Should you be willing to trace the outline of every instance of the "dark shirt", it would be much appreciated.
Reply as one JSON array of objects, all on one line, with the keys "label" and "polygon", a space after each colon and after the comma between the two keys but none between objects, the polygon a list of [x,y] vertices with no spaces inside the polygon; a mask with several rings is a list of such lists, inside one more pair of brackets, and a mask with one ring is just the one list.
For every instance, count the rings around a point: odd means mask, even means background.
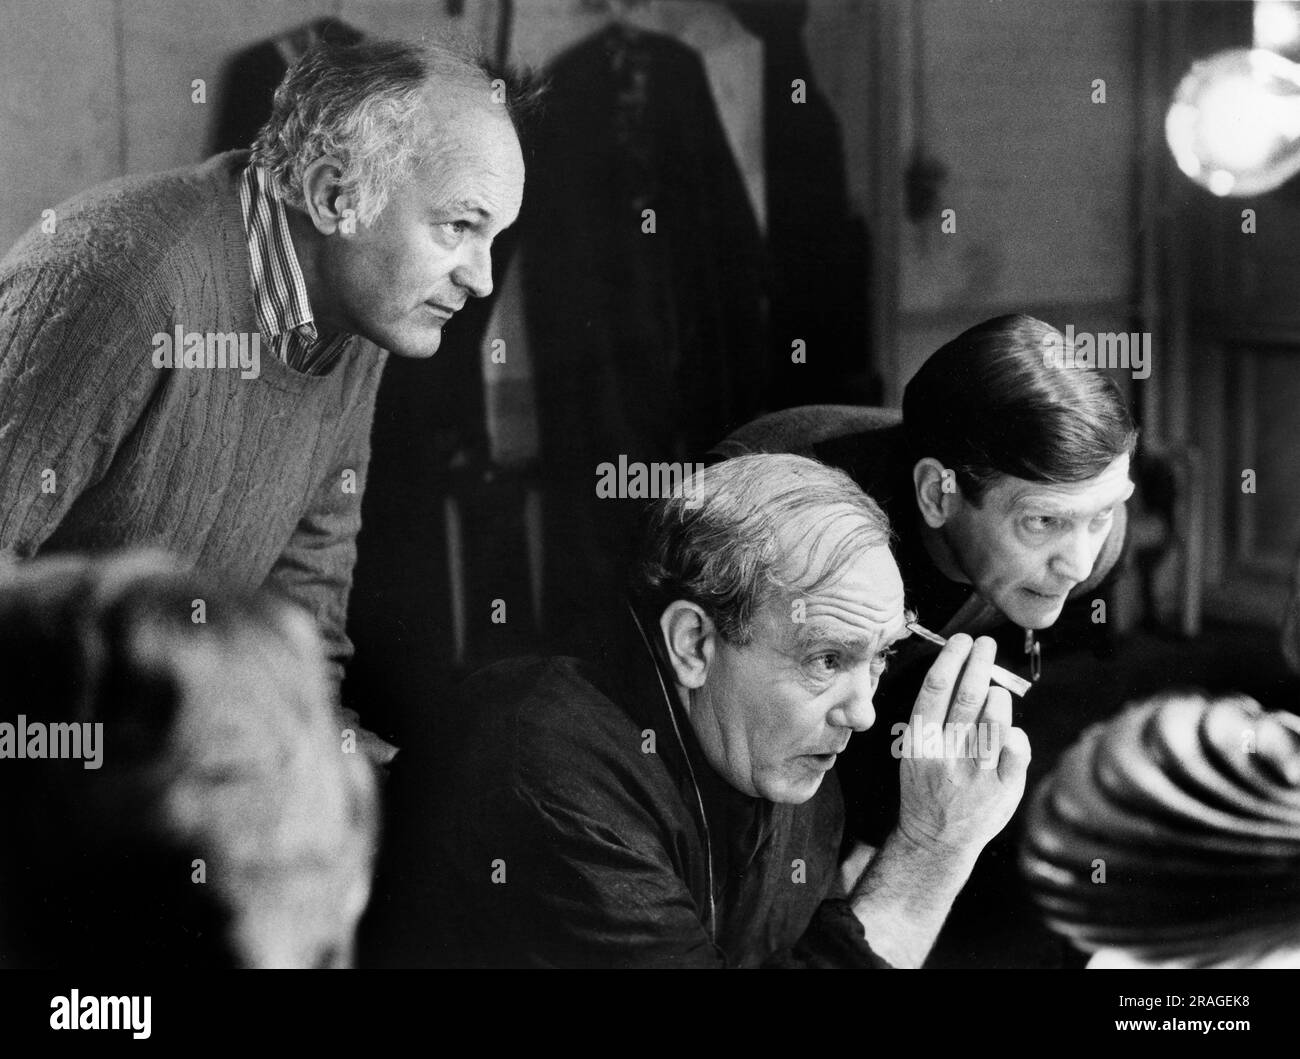
[{"label": "dark shirt", "polygon": [[390,791],[397,830],[376,889],[377,962],[399,965],[629,967],[881,967],[847,901],[834,897],[844,810],[833,772],[808,803],[783,806],[745,795],[728,784],[704,759],[682,708],[672,704],[628,613],[627,628],[605,643],[596,664],[568,657],[511,659],[482,670],[464,683],[454,709],[464,723],[425,759],[405,752],[394,765]]}]

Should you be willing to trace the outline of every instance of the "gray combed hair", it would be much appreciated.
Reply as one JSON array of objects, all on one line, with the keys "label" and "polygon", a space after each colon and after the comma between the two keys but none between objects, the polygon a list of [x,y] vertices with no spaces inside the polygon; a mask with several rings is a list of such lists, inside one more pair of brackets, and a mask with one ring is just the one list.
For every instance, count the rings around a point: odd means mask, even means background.
[{"label": "gray combed hair", "polygon": [[272,113],[253,146],[252,160],[266,170],[275,196],[291,206],[304,207],[302,180],[306,168],[322,156],[334,156],[343,164],[342,186],[358,198],[357,220],[368,227],[382,212],[392,188],[417,168],[431,149],[419,120],[429,85],[438,80],[491,90],[492,78],[486,65],[458,44],[425,42],[365,41],[347,46],[320,44],[307,51],[289,70],[275,92]]},{"label": "gray combed hair", "polygon": [[[850,562],[868,548],[890,543],[891,533],[887,515],[846,473],[808,458],[786,454],[752,454],[728,460],[701,470],[676,495],[653,503],[647,511],[640,552],[632,570],[630,592],[639,610],[656,618],[669,603],[681,599],[698,604],[711,618],[724,640],[739,647],[752,642],[754,616],[776,593],[815,592],[838,579]],[[799,521],[812,527],[801,564],[792,562],[788,530]],[[834,545],[814,563],[824,544]]]}]

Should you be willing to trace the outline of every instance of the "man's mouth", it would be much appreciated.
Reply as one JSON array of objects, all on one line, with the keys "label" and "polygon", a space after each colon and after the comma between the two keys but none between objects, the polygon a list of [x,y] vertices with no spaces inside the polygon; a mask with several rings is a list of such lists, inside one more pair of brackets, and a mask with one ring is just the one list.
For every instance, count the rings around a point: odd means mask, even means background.
[{"label": "man's mouth", "polygon": [[452,317],[458,309],[431,301],[427,301],[423,303],[436,313],[448,319]]},{"label": "man's mouth", "polygon": [[1057,592],[1045,592],[1024,586],[1023,585],[1022,590],[1030,595],[1045,601],[1058,602],[1062,600],[1068,595],[1069,589],[1065,589]]},{"label": "man's mouth", "polygon": [[804,755],[822,763],[826,763],[828,767],[833,764],[838,755],[844,752],[847,747],[847,741],[837,748],[827,752]]}]

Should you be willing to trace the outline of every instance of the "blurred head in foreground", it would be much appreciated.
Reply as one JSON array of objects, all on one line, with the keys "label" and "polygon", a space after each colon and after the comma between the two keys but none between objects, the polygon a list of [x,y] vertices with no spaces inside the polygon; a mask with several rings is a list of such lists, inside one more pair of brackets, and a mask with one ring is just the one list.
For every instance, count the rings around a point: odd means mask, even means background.
[{"label": "blurred head in foreground", "polygon": [[1300,967],[1300,718],[1288,713],[1269,713],[1247,696],[1207,698],[1197,693],[1161,693],[1086,731],[1035,793],[1021,849],[1021,867],[1050,926],[1093,955],[1093,967],[1208,966]]},{"label": "blurred head in foreground", "polygon": [[374,779],[361,755],[343,753],[327,696],[321,645],[309,619],[287,603],[259,594],[231,590],[199,574],[185,572],[158,553],[132,553],[109,559],[51,558],[0,571],[0,666],[5,688],[0,714],[0,793],[4,806],[4,857],[0,867],[0,966],[285,967],[348,965],[356,923],[368,897],[376,824]]}]

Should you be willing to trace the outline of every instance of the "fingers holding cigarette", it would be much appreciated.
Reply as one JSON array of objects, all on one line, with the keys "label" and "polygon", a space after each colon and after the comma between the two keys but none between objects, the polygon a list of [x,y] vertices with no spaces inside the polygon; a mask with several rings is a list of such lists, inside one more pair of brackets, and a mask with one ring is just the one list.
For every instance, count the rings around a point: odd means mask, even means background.
[{"label": "fingers holding cigarette", "polygon": [[[1032,686],[1031,682],[995,664],[991,667],[989,680],[993,683],[1022,698]],[[916,622],[908,622],[906,628],[915,635],[942,648],[948,643],[947,639],[925,628]]]}]

